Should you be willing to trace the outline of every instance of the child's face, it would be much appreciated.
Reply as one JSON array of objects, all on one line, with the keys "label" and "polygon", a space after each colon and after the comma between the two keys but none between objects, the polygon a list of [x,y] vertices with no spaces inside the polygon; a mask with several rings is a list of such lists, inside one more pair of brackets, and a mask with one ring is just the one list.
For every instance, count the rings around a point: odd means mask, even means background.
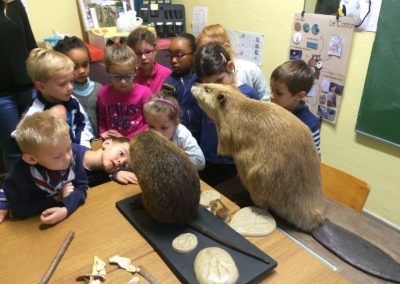
[{"label": "child's face", "polygon": [[281,106],[290,111],[295,110],[299,105],[302,98],[301,98],[299,94],[292,95],[288,89],[285,83],[279,82],[272,80],[270,80],[271,94],[271,101]]},{"label": "child's face", "polygon": [[130,158],[129,155],[129,143],[127,142],[121,143],[117,142],[113,142],[112,139],[108,139],[103,142],[102,147],[103,152],[102,153],[102,165],[104,169],[107,173],[111,173],[121,167],[126,167],[129,163]]},{"label": "child's face", "polygon": [[79,84],[83,84],[86,83],[90,70],[90,62],[89,57],[87,51],[83,48],[74,48],[69,51],[65,54],[74,62],[75,65],[74,70],[74,81]]},{"label": "child's face", "polygon": [[165,137],[170,140],[172,140],[174,133],[175,130],[178,124],[176,121],[172,121],[165,113],[159,113],[155,115],[149,114],[148,113],[145,117],[147,123],[150,129],[154,129],[156,131],[160,133]]},{"label": "child's face", "polygon": [[133,67],[129,65],[113,65],[107,70],[111,77],[111,81],[114,88],[116,90],[123,93],[130,91],[133,87],[134,83],[135,71],[134,67]]},{"label": "child's face", "polygon": [[175,74],[184,75],[189,74],[192,68],[193,64],[193,57],[194,55],[192,50],[187,39],[182,38],[174,38],[171,42],[169,49],[169,56],[171,66]]},{"label": "child's face", "polygon": [[70,101],[73,88],[74,73],[72,69],[63,69],[56,72],[52,78],[46,82],[38,82],[40,81],[35,82],[35,85],[45,98],[47,101],[54,103],[60,103]]},{"label": "child's face", "polygon": [[201,80],[204,83],[212,83],[230,85],[234,85],[235,83],[235,74],[232,72],[234,71],[228,72],[229,71],[224,71],[224,72],[217,74],[202,77]]},{"label": "child's face", "polygon": [[137,56],[138,62],[138,68],[139,72],[144,72],[144,73],[152,71],[154,67],[155,60],[157,53],[157,51],[155,47],[154,47],[150,44],[144,41],[143,41],[139,43],[133,48]]},{"label": "child's face", "polygon": [[71,163],[72,153],[71,142],[68,137],[68,140],[62,139],[54,145],[43,145],[36,155],[32,155],[36,163],[50,170],[64,170],[68,168]]}]

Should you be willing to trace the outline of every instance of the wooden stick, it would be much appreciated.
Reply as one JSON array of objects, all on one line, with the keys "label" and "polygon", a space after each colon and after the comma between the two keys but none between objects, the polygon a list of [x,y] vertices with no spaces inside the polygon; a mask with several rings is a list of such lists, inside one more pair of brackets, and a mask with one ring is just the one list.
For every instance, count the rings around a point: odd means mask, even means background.
[{"label": "wooden stick", "polygon": [[56,268],[65,252],[68,247],[74,236],[74,231],[69,231],[67,236],[63,243],[59,249],[56,255],[46,273],[40,282],[40,284],[47,284],[52,274]]}]

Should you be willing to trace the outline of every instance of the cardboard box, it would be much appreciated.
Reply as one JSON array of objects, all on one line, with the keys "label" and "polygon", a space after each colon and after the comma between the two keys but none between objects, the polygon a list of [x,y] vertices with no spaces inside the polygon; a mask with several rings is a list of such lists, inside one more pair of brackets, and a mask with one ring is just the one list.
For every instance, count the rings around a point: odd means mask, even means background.
[{"label": "cardboard box", "polygon": [[105,27],[103,28],[99,28],[91,29],[88,33],[88,35],[89,43],[94,46],[98,48],[104,49],[108,39],[114,40],[119,40],[122,36],[122,38],[126,38],[129,34],[129,32],[118,32],[116,28],[117,27]]}]

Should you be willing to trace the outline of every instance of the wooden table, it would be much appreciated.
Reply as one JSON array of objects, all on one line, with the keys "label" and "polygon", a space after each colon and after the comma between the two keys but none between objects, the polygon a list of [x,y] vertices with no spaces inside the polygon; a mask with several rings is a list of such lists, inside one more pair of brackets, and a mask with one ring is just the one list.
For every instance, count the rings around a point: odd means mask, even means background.
[{"label": "wooden table", "polygon": [[[45,273],[70,230],[75,231],[75,236],[51,278],[49,283],[76,283],[75,278],[80,275],[90,273],[93,261],[93,256],[97,256],[107,263],[111,256],[118,255],[130,258],[134,265],[142,265],[162,283],[180,283],[176,277],[153,249],[128,221],[123,217],[115,206],[115,202],[141,192],[139,186],[130,185],[126,186],[111,182],[88,190],[87,202],[68,218],[55,226],[43,229],[38,216],[21,221],[15,221],[7,220],[0,224],[0,260],[0,282],[5,284],[12,283],[39,283]],[[263,250],[278,262],[278,266],[263,282],[276,283],[349,283],[346,279],[331,269],[276,229],[270,236],[248,239]],[[126,283],[133,277],[129,273],[112,265],[107,264],[107,283]],[[238,210],[238,206],[226,199],[222,201],[230,208],[231,212]],[[202,182],[202,190],[209,189],[208,185]],[[140,283],[147,283],[144,279]]]}]

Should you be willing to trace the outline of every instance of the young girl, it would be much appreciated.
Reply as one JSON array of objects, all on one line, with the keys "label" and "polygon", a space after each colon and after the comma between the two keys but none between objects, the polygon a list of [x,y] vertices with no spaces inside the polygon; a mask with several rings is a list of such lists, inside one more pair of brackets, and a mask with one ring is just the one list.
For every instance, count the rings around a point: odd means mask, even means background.
[{"label": "young girl", "polygon": [[54,50],[58,51],[68,56],[75,64],[74,69],[73,95],[77,98],[87,113],[93,129],[93,133],[97,138],[98,134],[97,103],[97,93],[101,86],[101,84],[90,80],[89,76],[90,68],[90,54],[88,49],[82,40],[74,36],[70,37],[67,36],[63,39],[58,41],[54,48]]},{"label": "young girl", "polygon": [[[257,92],[249,86],[238,81],[235,74],[235,67],[230,55],[222,46],[215,42],[211,42],[202,46],[196,53],[194,58],[195,66],[195,71],[201,83],[210,83],[231,84],[236,85],[243,94],[253,99],[259,99]],[[218,143],[216,125],[203,111],[202,120],[202,128],[201,133],[200,146],[205,156],[206,161],[206,165],[204,170],[200,172],[200,178],[210,185],[214,186],[237,175],[237,171],[232,157],[220,156],[217,153],[217,149]]]},{"label": "young girl", "polygon": [[145,86],[149,87],[153,93],[159,92],[164,81],[171,73],[170,69],[157,63],[155,60],[157,53],[157,40],[155,35],[150,31],[146,28],[137,28],[130,33],[127,39],[127,45],[133,49],[138,59],[137,74],[135,82]]},{"label": "young girl", "polygon": [[170,140],[172,140],[177,146],[185,151],[190,159],[198,170],[204,169],[205,161],[204,156],[196,140],[185,126],[179,123],[179,109],[177,100],[172,96],[161,93],[157,93],[151,97],[151,99],[144,106],[144,115],[149,127],[157,131]]},{"label": "young girl", "polygon": [[172,39],[169,48],[169,57],[173,72],[164,82],[173,85],[176,91],[176,98],[181,108],[181,112],[180,116],[182,124],[186,126],[197,140],[200,141],[201,123],[195,123],[201,121],[201,111],[191,93],[192,84],[197,81],[197,77],[193,71],[193,64],[194,54],[196,50],[196,39],[192,34],[184,33]]},{"label": "young girl", "polygon": [[223,46],[231,55],[235,64],[235,70],[237,78],[242,82],[247,84],[256,90],[261,100],[266,101],[270,100],[269,94],[269,90],[267,82],[261,70],[257,65],[250,61],[237,58],[233,58],[234,51],[231,49],[230,44],[229,36],[227,31],[224,27],[219,24],[213,24],[205,27],[200,33],[197,38],[197,48],[207,43],[215,41]]},{"label": "young girl", "polygon": [[134,83],[136,62],[136,57],[134,52],[124,44],[119,45],[111,45],[106,47],[104,63],[111,80],[111,84],[102,87],[98,93],[98,122],[100,135],[103,139],[115,136],[123,136],[131,139],[137,133],[146,129],[147,125],[143,117],[143,105],[152,94],[151,90],[147,87]]}]

